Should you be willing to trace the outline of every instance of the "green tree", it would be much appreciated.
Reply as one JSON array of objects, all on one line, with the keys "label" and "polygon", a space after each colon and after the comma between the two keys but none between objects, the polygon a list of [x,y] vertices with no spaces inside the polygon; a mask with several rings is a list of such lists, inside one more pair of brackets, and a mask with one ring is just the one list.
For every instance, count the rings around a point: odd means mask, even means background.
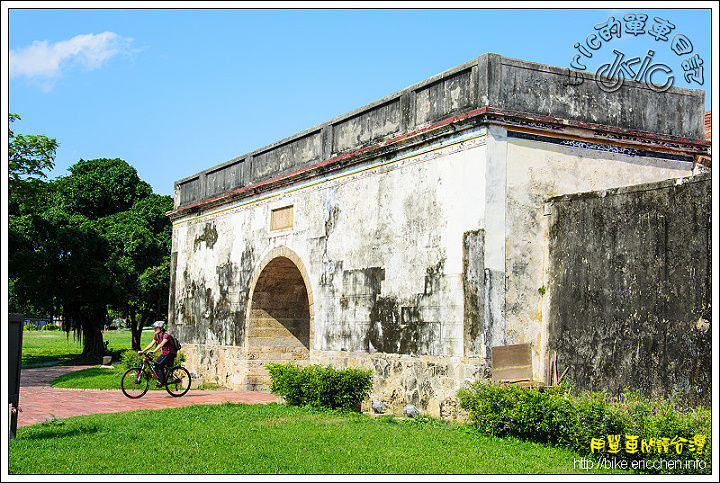
[{"label": "green tree", "polygon": [[106,239],[111,243],[112,251],[109,265],[116,275],[117,295],[112,305],[130,321],[133,349],[140,350],[140,340],[142,329],[151,321],[167,317],[168,292],[170,276],[169,269],[171,234],[171,223],[165,213],[171,209],[173,204],[172,197],[152,194],[139,200],[128,210],[107,216],[102,219]]},{"label": "green tree", "polygon": [[[44,209],[51,194],[50,184],[46,182],[46,170],[53,169],[58,142],[43,135],[29,135],[17,134],[10,128],[8,134],[9,145],[8,150],[8,212],[9,218],[8,247],[22,242],[22,230],[32,220],[15,218],[19,216],[26,216]],[[26,290],[22,283],[17,287],[17,275],[9,275],[9,311],[20,313],[53,313],[51,303],[49,310],[45,300],[17,296],[17,292]],[[20,116],[10,113],[9,124],[21,120]]]},{"label": "green tree", "polygon": [[83,339],[83,358],[99,360],[103,354],[102,328],[106,323],[109,306],[121,310],[136,322],[133,334],[133,346],[139,349],[139,337],[143,324],[154,317],[158,318],[166,314],[169,283],[169,264],[171,225],[165,214],[172,206],[172,197],[153,194],[150,186],[139,178],[135,169],[122,159],[81,160],[69,169],[71,174],[49,183],[42,203],[35,204],[32,208],[22,207],[9,221],[9,268],[16,298],[24,304],[30,303],[63,313],[69,331],[71,323]]},{"label": "green tree", "polygon": [[[140,274],[150,267],[162,264],[163,255],[169,256],[169,247],[156,239],[155,229],[159,222],[148,207],[163,199],[153,194],[150,185],[139,178],[135,169],[122,159],[102,159],[82,160],[69,168],[71,174],[57,181],[55,206],[59,210],[87,220],[104,244],[102,253],[99,249],[95,253],[102,264],[102,274],[98,274],[94,293],[98,295],[84,298],[84,304],[74,304],[68,315],[82,327],[85,357],[99,358],[103,353],[101,331],[106,319],[109,305],[123,310],[132,320],[138,307],[144,308],[151,304],[144,301],[144,294],[138,281]],[[138,324],[133,332],[139,349],[139,334],[143,327]],[[143,312],[141,316],[152,317]]]},{"label": "green tree", "polygon": [[[47,177],[45,171],[54,168],[54,160],[58,144],[56,140],[43,135],[28,135],[16,134],[9,128],[9,144],[8,163],[10,182],[11,187],[23,181]],[[9,113],[9,124],[21,119],[18,114]]]},{"label": "green tree", "polygon": [[123,160],[102,158],[90,160],[81,160],[69,168],[71,174],[58,180],[58,194],[57,201],[60,208],[69,213],[79,214],[95,220],[128,210],[139,200],[150,195],[152,191],[150,185],[140,179],[135,169]]},{"label": "green tree", "polygon": [[[47,197],[46,191],[48,187],[44,181],[47,177],[46,171],[53,169],[57,149],[59,144],[56,140],[43,135],[29,135],[17,134],[10,128],[8,134],[9,143],[8,160],[9,186],[8,195],[8,214],[15,214],[26,213],[36,209]],[[9,118],[9,124],[21,119],[19,115],[10,113]]]}]

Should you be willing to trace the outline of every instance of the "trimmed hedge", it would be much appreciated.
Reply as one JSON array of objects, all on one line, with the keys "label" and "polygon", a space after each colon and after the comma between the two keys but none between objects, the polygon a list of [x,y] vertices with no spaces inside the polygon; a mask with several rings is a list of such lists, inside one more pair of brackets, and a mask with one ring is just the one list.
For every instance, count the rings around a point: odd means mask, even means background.
[{"label": "trimmed hedge", "polygon": [[354,368],[348,368],[339,370],[329,366],[312,365],[305,367],[299,367],[293,364],[270,363],[265,366],[269,371],[272,382],[270,389],[271,392],[284,398],[287,404],[301,406],[306,405],[319,408],[359,411],[361,402],[368,396],[372,388],[372,369],[365,370]]},{"label": "trimmed hedge", "polygon": [[[470,423],[483,433],[502,437],[509,436],[569,448],[579,453],[626,461],[630,468],[634,463],[638,470],[653,473],[688,474],[711,474],[711,411],[707,408],[696,408],[682,411],[678,404],[664,399],[652,400],[636,392],[627,391],[615,396],[602,392],[584,392],[574,395],[567,385],[543,388],[532,388],[516,386],[505,386],[479,381],[457,392],[460,407],[468,411]],[[666,463],[669,460],[681,463],[670,469]]]}]

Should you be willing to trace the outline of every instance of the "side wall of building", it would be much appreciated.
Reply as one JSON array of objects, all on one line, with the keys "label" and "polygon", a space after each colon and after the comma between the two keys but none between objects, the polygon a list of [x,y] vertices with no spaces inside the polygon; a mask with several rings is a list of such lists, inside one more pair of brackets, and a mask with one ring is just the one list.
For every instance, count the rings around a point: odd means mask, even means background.
[{"label": "side wall of building", "polygon": [[692,175],[693,162],[669,155],[664,158],[658,153],[619,148],[613,145],[579,142],[542,135],[533,136],[510,131],[505,133],[507,142],[506,152],[507,180],[505,218],[505,274],[506,278],[504,344],[530,343],[533,351],[533,370],[535,379],[546,381],[546,353],[548,318],[548,297],[542,295],[553,289],[552,282],[549,278],[547,201],[550,197],[579,192],[608,189]]}]

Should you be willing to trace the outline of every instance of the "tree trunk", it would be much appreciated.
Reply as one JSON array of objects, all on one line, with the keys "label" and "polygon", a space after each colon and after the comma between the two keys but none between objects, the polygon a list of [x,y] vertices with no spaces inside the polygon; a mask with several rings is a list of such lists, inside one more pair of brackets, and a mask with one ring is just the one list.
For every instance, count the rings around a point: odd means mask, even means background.
[{"label": "tree trunk", "polygon": [[142,331],[153,315],[153,310],[140,310],[139,315],[134,309],[129,311],[129,317],[131,321],[132,344],[133,350],[138,351],[142,349],[141,344]]},{"label": "tree trunk", "polygon": [[95,361],[100,362],[105,352],[103,337],[100,323],[94,323],[90,322],[82,325],[83,339],[83,345],[84,343],[82,357],[91,361]]},{"label": "tree trunk", "polygon": [[131,331],[132,349],[135,351],[141,351],[141,347],[142,323],[139,327],[136,317],[136,314],[134,310],[129,311],[129,316],[131,323]]},{"label": "tree trunk", "polygon": [[99,307],[83,310],[79,307],[69,307],[67,312],[76,325],[75,330],[81,332],[83,341],[83,351],[80,358],[89,360],[95,362],[100,362],[105,353],[105,349],[102,334],[102,328],[108,309]]}]

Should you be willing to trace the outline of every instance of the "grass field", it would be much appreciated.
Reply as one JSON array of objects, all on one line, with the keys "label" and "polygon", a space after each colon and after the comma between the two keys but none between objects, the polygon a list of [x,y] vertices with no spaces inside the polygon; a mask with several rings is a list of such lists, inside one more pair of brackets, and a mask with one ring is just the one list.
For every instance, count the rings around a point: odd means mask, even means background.
[{"label": "grass field", "polygon": [[[590,474],[623,472],[580,469],[581,457],[571,451],[514,439],[483,436],[470,427],[429,419],[397,419],[391,416],[375,418],[364,414],[330,412],[275,404],[253,405],[227,403],[220,405],[201,405],[159,410],[147,410],[56,419],[18,428],[17,437],[8,442],[8,470],[11,475],[85,474],[314,474]],[[62,332],[24,332],[23,362],[28,365],[57,360],[69,360],[81,354],[82,344]],[[103,369],[99,366],[54,380],[56,387],[118,387],[121,369]],[[130,348],[130,332],[111,331],[103,334],[112,349]],[[153,334],[144,333],[143,344],[148,344]]]},{"label": "grass field", "polygon": [[[23,331],[22,367],[27,367],[60,361],[64,364],[87,364],[87,361],[77,359],[82,352],[83,346],[82,341],[72,333],[68,334],[61,331]],[[110,350],[123,350],[132,348],[131,331],[103,331],[103,340],[108,341]],[[152,341],[153,331],[147,331],[142,334],[141,343],[143,348]]]},{"label": "grass field", "polygon": [[[181,408],[86,416],[55,420],[19,428],[16,439],[9,442],[9,474],[373,474],[598,474],[579,469],[580,457],[572,452],[539,444],[484,436],[467,427],[433,420],[396,419],[392,417],[373,417],[356,413],[337,413],[276,404],[256,405],[226,403],[219,405],[198,405]],[[169,441],[168,445],[158,444],[162,439]]]}]

